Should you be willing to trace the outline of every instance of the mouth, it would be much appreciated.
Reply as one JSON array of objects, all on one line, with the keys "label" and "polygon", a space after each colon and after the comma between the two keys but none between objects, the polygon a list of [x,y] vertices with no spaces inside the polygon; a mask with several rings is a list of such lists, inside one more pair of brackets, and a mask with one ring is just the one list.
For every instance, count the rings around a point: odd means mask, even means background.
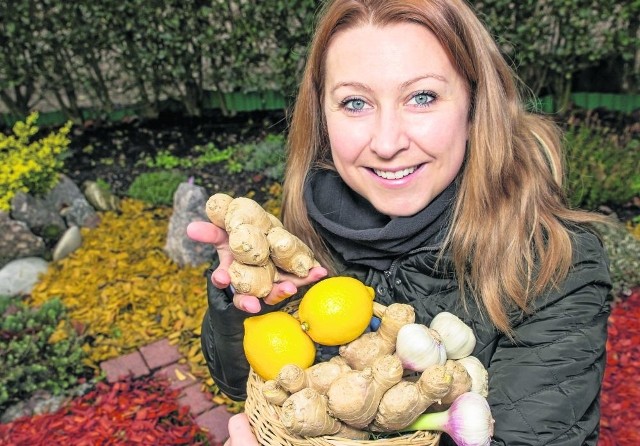
[{"label": "mouth", "polygon": [[377,169],[372,169],[375,174],[379,177],[389,180],[394,180],[401,179],[414,173],[421,165],[417,165],[411,167],[399,170],[394,171],[390,171]]}]

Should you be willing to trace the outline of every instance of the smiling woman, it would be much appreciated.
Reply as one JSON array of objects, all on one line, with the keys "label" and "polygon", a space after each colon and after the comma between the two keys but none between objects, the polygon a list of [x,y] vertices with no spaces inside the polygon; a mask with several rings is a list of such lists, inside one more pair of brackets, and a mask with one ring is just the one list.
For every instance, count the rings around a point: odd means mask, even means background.
[{"label": "smiling woman", "polygon": [[326,79],[324,91],[324,109],[333,163],[342,179],[350,188],[368,201],[380,212],[391,217],[410,216],[423,209],[453,181],[462,166],[468,134],[469,87],[464,79],[457,73],[444,50],[432,32],[420,25],[409,23],[401,23],[381,28],[371,25],[341,31],[335,35],[330,45],[326,61]]},{"label": "smiling woman", "polygon": [[[563,157],[559,130],[547,119],[527,112],[519,95],[516,78],[490,35],[465,0],[330,0],[325,4],[311,44],[290,125],[282,211],[284,226],[310,246],[323,267],[312,268],[305,280],[283,273],[264,301],[228,289],[230,257],[227,232],[212,225],[197,224],[190,233],[195,240],[214,242],[218,256],[212,267],[208,290],[209,309],[202,326],[203,350],[212,375],[221,389],[234,398],[243,399],[249,367],[242,353],[242,321],[249,315],[241,309],[275,310],[273,303],[303,292],[308,285],[328,275],[354,277],[376,290],[375,301],[387,306],[399,301],[415,308],[416,322],[427,325],[443,310],[456,316],[472,328],[477,341],[473,353],[489,372],[488,400],[495,423],[492,445],[597,445],[599,416],[599,394],[604,368],[610,280],[605,253],[590,224],[604,221],[604,217],[568,208],[563,191]],[[247,444],[246,439],[233,432],[229,444]],[[451,445],[452,439],[442,434],[440,445]]]}]

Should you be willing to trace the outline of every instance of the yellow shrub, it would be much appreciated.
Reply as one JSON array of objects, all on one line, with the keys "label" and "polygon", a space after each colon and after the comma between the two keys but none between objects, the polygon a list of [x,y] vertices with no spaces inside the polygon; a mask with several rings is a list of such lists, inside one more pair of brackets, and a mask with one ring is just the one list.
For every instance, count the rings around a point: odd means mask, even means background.
[{"label": "yellow shrub", "polygon": [[39,140],[31,141],[32,137],[36,135],[39,129],[36,125],[39,113],[33,112],[23,121],[19,121],[13,127],[11,136],[0,133],[0,210],[9,211],[12,198],[20,191],[37,195],[45,193],[55,186],[58,180],[59,174],[63,167],[63,156],[67,150],[70,142],[68,138],[72,123],[68,122],[56,132],[53,132]]}]

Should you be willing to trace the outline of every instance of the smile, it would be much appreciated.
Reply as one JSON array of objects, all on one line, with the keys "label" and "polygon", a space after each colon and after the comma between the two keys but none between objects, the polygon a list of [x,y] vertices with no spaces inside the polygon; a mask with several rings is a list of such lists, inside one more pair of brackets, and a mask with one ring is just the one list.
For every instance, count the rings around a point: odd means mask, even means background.
[{"label": "smile", "polygon": [[377,169],[373,169],[376,175],[382,178],[391,180],[392,179],[400,179],[405,177],[411,174],[417,170],[417,166],[412,167],[397,171],[386,171]]}]

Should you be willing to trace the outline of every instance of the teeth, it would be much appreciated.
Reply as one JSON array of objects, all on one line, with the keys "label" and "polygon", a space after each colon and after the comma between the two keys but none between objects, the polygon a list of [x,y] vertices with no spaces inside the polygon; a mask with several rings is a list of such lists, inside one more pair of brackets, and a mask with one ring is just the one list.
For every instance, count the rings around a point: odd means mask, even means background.
[{"label": "teeth", "polygon": [[393,172],[374,169],[374,172],[379,176],[386,179],[399,179],[404,177],[412,173],[416,170],[416,166],[402,170]]}]

